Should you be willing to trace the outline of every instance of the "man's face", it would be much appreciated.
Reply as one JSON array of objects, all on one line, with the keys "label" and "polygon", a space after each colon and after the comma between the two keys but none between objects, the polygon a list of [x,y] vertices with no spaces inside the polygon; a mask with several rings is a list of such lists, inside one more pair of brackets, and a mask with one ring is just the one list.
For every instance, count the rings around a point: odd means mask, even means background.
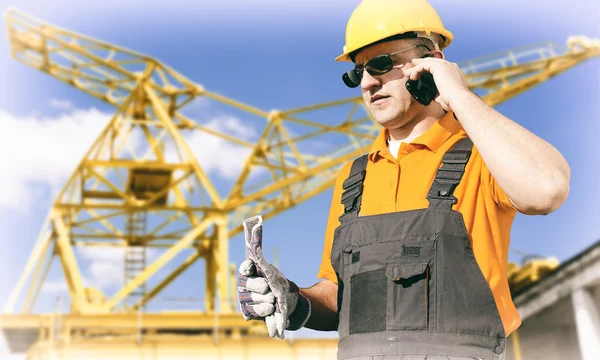
[{"label": "man's face", "polygon": [[[419,47],[408,50],[392,55],[395,67],[384,75],[373,76],[364,70],[361,85],[363,100],[377,122],[388,129],[394,129],[404,126],[413,116],[405,116],[419,113],[423,108],[412,96],[404,86],[408,78],[402,70],[414,67],[411,60],[419,56]],[[403,49],[413,47],[414,43],[410,40],[402,39],[376,44],[362,49],[356,56],[355,65],[363,65],[377,56],[384,54],[390,54]]]}]

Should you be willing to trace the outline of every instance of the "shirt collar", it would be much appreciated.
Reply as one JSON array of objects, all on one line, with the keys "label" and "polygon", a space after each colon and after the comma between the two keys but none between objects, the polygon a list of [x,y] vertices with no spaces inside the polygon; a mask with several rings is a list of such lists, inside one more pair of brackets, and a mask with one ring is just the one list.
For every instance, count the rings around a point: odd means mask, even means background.
[{"label": "shirt collar", "polygon": [[[458,133],[462,129],[453,112],[448,112],[421,135],[410,143],[426,146],[430,151],[437,152],[441,145],[453,135]],[[383,151],[388,151],[387,146],[387,140],[389,136],[389,132],[388,129],[383,128],[379,133],[374,142],[368,156],[370,161],[375,161],[379,155],[380,156]]]}]

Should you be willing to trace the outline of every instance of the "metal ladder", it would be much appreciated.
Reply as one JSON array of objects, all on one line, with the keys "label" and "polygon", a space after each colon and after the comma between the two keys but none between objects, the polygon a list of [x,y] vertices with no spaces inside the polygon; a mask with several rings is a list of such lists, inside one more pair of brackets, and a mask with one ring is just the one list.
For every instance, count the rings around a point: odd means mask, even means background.
[{"label": "metal ladder", "polygon": [[[124,280],[126,285],[142,273],[146,267],[146,247],[141,241],[141,237],[146,234],[147,216],[147,211],[139,211],[137,212],[131,212],[127,218],[127,222],[126,226],[127,230],[128,245],[125,249],[125,254],[124,269],[125,273]],[[145,281],[133,291],[125,300],[126,306],[131,306],[137,304],[146,294],[147,289]]]}]

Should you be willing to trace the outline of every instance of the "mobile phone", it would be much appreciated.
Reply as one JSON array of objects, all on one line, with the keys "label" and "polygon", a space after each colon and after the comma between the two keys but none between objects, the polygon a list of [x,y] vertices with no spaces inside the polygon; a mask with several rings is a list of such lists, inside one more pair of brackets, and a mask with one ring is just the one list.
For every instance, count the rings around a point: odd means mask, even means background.
[{"label": "mobile phone", "polygon": [[[423,72],[417,80],[411,80],[409,79],[406,83],[406,87],[409,92],[419,103],[427,107],[435,97],[437,95],[438,91],[434,81],[433,75],[428,72]],[[430,55],[426,55],[422,58],[430,57]]]}]

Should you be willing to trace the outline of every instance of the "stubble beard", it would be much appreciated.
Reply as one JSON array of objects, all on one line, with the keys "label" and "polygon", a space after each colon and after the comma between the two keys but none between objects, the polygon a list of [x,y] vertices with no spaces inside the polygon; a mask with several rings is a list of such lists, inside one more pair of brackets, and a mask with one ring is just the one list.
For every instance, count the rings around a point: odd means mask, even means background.
[{"label": "stubble beard", "polygon": [[[382,126],[388,128],[393,128],[395,129],[403,127],[411,122],[411,116],[410,108],[411,104],[410,101],[408,103],[404,103],[400,104],[399,102],[388,104],[384,107],[371,106],[371,110],[374,115],[375,120]],[[392,101],[398,101],[393,99]]]}]

